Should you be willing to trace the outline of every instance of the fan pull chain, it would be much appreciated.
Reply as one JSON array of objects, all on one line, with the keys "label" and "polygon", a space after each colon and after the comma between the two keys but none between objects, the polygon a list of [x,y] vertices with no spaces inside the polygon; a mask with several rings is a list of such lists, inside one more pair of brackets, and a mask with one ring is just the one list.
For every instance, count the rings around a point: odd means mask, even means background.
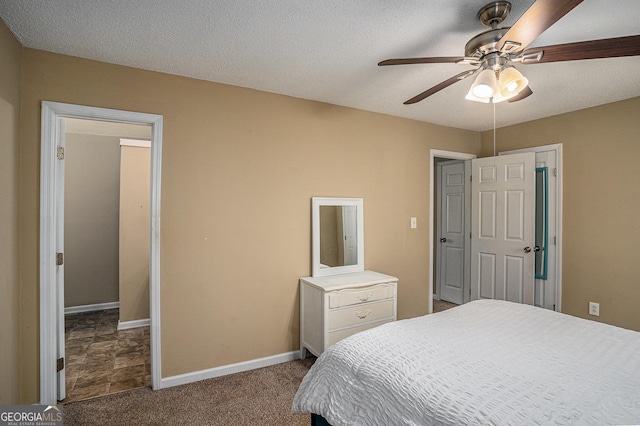
[{"label": "fan pull chain", "polygon": [[496,106],[495,102],[492,102],[493,106],[493,149],[494,165],[495,167],[496,147]]}]

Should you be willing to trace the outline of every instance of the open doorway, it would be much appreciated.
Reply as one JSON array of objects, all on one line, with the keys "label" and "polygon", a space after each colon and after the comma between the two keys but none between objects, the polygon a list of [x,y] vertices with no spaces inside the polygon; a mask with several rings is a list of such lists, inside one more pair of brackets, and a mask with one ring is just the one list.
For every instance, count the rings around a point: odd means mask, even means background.
[{"label": "open doorway", "polygon": [[[428,313],[434,312],[434,301],[437,312],[457,305],[448,301],[446,302],[440,298],[441,290],[438,282],[443,279],[442,263],[447,261],[441,256],[446,242],[442,243],[441,238],[446,238],[438,227],[438,218],[442,218],[442,191],[438,189],[442,179],[442,174],[438,179],[438,171],[442,172],[442,165],[448,164],[454,166],[461,163],[462,177],[457,171],[451,174],[462,179],[456,186],[462,186],[462,201],[467,198],[459,207],[462,211],[458,217],[460,226],[456,231],[460,239],[465,238],[467,233],[465,229],[469,227],[468,211],[470,207],[467,196],[463,196],[468,190],[466,183],[468,171],[464,163],[477,157],[473,154],[439,150],[430,150],[430,212],[429,235],[430,252],[429,265],[429,290],[431,295]],[[457,245],[451,251],[459,254],[456,265],[458,277],[457,284],[460,288],[460,297],[463,302],[468,300],[468,273],[463,273],[469,267],[468,256],[469,245],[457,240]],[[451,276],[455,275],[456,271],[451,271]],[[461,197],[452,197],[459,201]],[[467,284],[463,283],[466,278]]]},{"label": "open doorway", "polygon": [[151,127],[151,143],[149,216],[148,263],[148,289],[150,361],[150,379],[153,389],[159,389],[161,380],[160,359],[160,314],[159,310],[160,270],[160,192],[162,137],[162,116],[156,115],[44,101],[42,105],[41,179],[40,190],[40,403],[45,404],[54,404],[59,400],[64,400],[66,395],[65,369],[64,290],[64,203],[65,149],[66,119],[88,119],[105,122],[135,124]]},{"label": "open doorway", "polygon": [[64,291],[65,329],[65,372],[66,390],[64,403],[150,385],[149,272],[149,245],[150,153],[151,126],[147,125],[116,123],[93,120],[65,118],[64,175]]},{"label": "open doorway", "polygon": [[469,236],[470,226],[470,184],[469,180],[470,170],[470,160],[450,160],[436,157],[435,205],[434,211],[436,227],[435,252],[436,257],[434,299],[442,303],[436,303],[436,310],[441,310],[452,305],[459,305],[469,301],[470,293],[469,269],[470,241]]}]

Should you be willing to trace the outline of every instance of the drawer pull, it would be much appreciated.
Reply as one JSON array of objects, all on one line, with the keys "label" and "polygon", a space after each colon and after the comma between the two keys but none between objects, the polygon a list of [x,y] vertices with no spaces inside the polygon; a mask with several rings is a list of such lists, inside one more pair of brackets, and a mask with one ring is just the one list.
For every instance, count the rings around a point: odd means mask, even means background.
[{"label": "drawer pull", "polygon": [[369,300],[373,295],[372,293],[369,293],[365,295],[364,294],[359,296],[359,300],[363,302],[365,302]]},{"label": "drawer pull", "polygon": [[360,319],[364,319],[371,314],[371,311],[369,310],[365,310],[367,311],[358,311],[353,314],[358,317]]}]

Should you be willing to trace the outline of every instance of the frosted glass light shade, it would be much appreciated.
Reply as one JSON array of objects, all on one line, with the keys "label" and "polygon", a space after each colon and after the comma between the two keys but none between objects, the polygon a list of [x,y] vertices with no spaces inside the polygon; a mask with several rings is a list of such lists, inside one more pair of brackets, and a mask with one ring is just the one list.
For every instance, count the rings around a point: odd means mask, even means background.
[{"label": "frosted glass light shade", "polygon": [[500,90],[502,96],[508,96],[512,93],[514,95],[518,93],[528,85],[528,80],[516,69],[512,67],[508,67],[501,71],[499,78],[499,82]]},{"label": "frosted glass light shade", "polygon": [[501,71],[498,81],[498,89],[492,98],[493,103],[497,103],[502,102],[510,99],[514,97],[524,89],[528,85],[528,81],[519,71],[512,67],[508,67]]},{"label": "frosted glass light shade", "polygon": [[496,79],[495,72],[491,69],[484,69],[478,76],[475,80],[471,87],[470,92],[473,96],[482,99],[488,99],[492,97],[496,91]]}]

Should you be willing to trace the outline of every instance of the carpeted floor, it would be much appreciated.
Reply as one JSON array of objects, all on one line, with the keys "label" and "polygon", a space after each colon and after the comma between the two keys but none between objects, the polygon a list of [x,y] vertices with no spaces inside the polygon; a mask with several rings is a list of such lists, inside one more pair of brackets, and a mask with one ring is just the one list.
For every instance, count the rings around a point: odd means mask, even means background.
[{"label": "carpeted floor", "polygon": [[443,311],[457,306],[460,306],[453,303],[448,302],[446,301],[433,299],[433,312],[435,313]]},{"label": "carpeted floor", "polygon": [[298,360],[254,370],[155,391],[147,387],[130,390],[97,398],[64,404],[64,426],[83,425],[244,425],[302,425],[307,426],[311,423],[309,415],[291,414],[291,405],[295,394],[302,379],[314,362],[314,356],[303,360]]},{"label": "carpeted floor", "polygon": [[[310,422],[309,415],[291,414],[291,405],[295,394],[303,377],[315,361],[315,357],[310,357],[304,360],[298,360],[263,368],[156,391],[144,387],[91,399],[64,404],[64,426],[85,425],[226,425],[276,425],[280,426],[291,425],[309,426]],[[447,302],[434,300],[434,313],[457,306]]]}]

